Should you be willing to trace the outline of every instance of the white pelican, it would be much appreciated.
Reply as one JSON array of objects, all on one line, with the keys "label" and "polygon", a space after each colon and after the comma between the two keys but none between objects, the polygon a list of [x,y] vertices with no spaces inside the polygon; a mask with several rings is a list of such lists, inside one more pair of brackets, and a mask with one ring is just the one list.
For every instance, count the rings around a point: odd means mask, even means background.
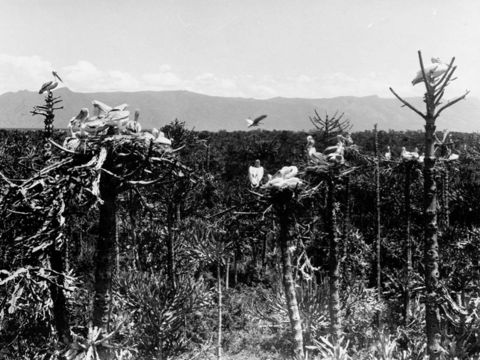
[{"label": "white pelican", "polygon": [[296,177],[285,178],[283,177],[273,177],[270,175],[268,175],[268,181],[264,186],[263,184],[262,188],[271,188],[284,189],[286,188],[293,189],[299,186],[303,186],[303,181],[300,179]]},{"label": "white pelican", "polygon": [[[432,58],[431,61],[432,63],[424,67],[425,74],[427,81],[431,82],[445,73],[448,69],[448,65],[442,62],[437,58]],[[423,82],[423,75],[421,69],[420,69],[415,77],[412,81],[412,85],[415,85],[419,83]]]},{"label": "white pelican", "polygon": [[392,160],[391,159],[391,155],[392,157],[390,146],[387,146],[387,152],[385,154],[385,159],[388,161]]},{"label": "white pelican", "polygon": [[252,187],[255,188],[259,186],[264,175],[264,169],[261,165],[259,160],[257,159],[255,162],[255,166],[250,166],[248,171],[249,175],[249,179]]},{"label": "white pelican", "polygon": [[298,168],[295,166],[284,166],[278,171],[274,174],[273,178],[277,178],[282,177],[280,178],[288,179],[296,176],[298,172]]},{"label": "white pelican", "polygon": [[94,116],[103,117],[105,117],[112,109],[111,107],[97,100],[93,100],[92,102],[94,109]]},{"label": "white pelican", "polygon": [[454,153],[450,154],[450,155],[447,160],[450,161],[454,161],[459,159],[459,155]]},{"label": "white pelican", "polygon": [[152,134],[154,137],[153,143],[156,144],[172,146],[172,140],[167,138],[163,132],[158,130],[159,129],[154,128],[153,130],[152,128]]},{"label": "white pelican", "polygon": [[[324,151],[329,151],[329,152],[326,156],[328,161],[334,162],[340,164],[344,164],[344,153],[345,147],[343,141],[339,141],[336,146],[329,147]],[[331,150],[335,150],[334,152],[330,152]]]},{"label": "white pelican", "polygon": [[128,120],[126,123],[125,128],[126,132],[133,135],[134,134],[139,134],[141,131],[141,126],[139,122],[138,123],[139,114],[140,114],[138,109],[136,109],[134,115],[134,120]]},{"label": "white pelican", "polygon": [[44,83],[39,91],[39,94],[43,94],[46,91],[50,91],[54,89],[58,86],[58,82],[54,81],[50,81],[45,83]]},{"label": "white pelican", "polygon": [[308,135],[310,136],[307,136],[307,153],[310,160],[315,163],[318,164],[328,165],[328,163],[325,155],[316,151],[315,145],[314,147],[315,142],[312,136]]},{"label": "white pelican", "polygon": [[267,117],[267,115],[262,115],[252,120],[251,118],[247,118],[246,121],[248,125],[248,128],[252,127],[259,126],[261,121]]},{"label": "white pelican", "polygon": [[72,137],[79,137],[82,126],[82,125],[88,117],[89,113],[88,108],[82,108],[77,116],[76,116],[71,119],[70,119],[68,127],[69,127],[71,134]]},{"label": "white pelican", "polygon": [[408,152],[405,147],[402,147],[401,158],[407,161],[414,160],[418,160],[419,157],[418,150],[413,152]]}]

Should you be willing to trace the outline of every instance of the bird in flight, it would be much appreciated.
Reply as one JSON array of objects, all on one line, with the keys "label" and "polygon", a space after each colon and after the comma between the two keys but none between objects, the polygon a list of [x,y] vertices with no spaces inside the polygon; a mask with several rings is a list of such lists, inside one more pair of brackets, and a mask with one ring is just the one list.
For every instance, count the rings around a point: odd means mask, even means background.
[{"label": "bird in flight", "polygon": [[63,83],[63,81],[60,77],[57,72],[53,70],[52,73],[52,74],[54,77],[55,78],[59,80],[59,81]]},{"label": "bird in flight", "polygon": [[267,115],[262,115],[252,120],[251,118],[247,118],[246,121],[248,125],[249,129],[251,127],[259,126],[261,121],[267,117]]}]

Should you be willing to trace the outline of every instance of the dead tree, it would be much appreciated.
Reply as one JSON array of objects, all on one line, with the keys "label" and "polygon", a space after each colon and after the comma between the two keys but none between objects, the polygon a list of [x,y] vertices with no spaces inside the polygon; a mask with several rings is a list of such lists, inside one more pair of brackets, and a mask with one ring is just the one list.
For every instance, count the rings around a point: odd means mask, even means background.
[{"label": "dead tree", "polygon": [[[437,234],[438,230],[437,221],[437,193],[434,173],[436,158],[434,153],[436,120],[444,110],[465,98],[469,92],[467,91],[462,95],[442,105],[442,99],[447,86],[454,80],[453,75],[456,69],[453,58],[446,69],[440,73],[435,70],[439,68],[432,65],[426,71],[420,50],[418,53],[421,72],[421,80],[415,79],[413,83],[423,82],[426,89],[424,100],[427,112],[423,113],[401,97],[390,87],[390,91],[406,106],[425,120],[425,139],[424,180],[424,252],[426,295],[426,329],[428,353],[431,359],[438,359],[441,353],[440,338],[441,340],[440,317],[438,305],[439,295],[439,276],[438,263],[439,255]],[[434,59],[433,64],[439,61]]]}]

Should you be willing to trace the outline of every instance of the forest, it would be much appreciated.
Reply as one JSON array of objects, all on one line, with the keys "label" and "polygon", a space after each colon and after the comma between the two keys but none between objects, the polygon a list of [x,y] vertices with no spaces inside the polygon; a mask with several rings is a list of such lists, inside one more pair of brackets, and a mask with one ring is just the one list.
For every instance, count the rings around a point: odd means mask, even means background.
[{"label": "forest", "polygon": [[0,130],[0,359],[237,359],[479,359],[480,350],[480,142],[480,135],[436,130],[435,121],[444,110],[455,111],[455,104],[469,92],[447,101],[442,100],[455,71],[454,58],[441,74],[430,71],[432,63],[424,67],[420,53],[420,86],[425,85],[425,110],[415,108],[392,89],[400,104],[418,113],[420,130],[392,131],[373,125],[370,131],[350,132],[356,120],[346,118],[340,109],[332,115],[312,109],[310,131],[298,132],[252,129],[234,132],[195,131],[177,119],[159,129],[141,130],[141,109],[131,116],[125,105],[112,107],[95,100],[91,117],[87,105],[70,122],[69,130],[55,128],[55,113],[63,100],[55,96],[52,81],[43,89],[45,100],[31,111],[45,122],[44,130]]}]

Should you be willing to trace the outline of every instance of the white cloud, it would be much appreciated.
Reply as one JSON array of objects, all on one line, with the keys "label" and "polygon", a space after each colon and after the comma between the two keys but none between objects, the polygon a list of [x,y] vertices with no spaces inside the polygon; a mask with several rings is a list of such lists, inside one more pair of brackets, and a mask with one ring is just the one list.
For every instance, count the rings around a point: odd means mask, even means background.
[{"label": "white cloud", "polygon": [[15,56],[4,54],[0,54],[0,93],[9,91],[26,90],[24,89],[35,90],[39,89],[43,82],[51,76],[52,65],[49,61],[45,60],[38,56]]},{"label": "white cloud", "polygon": [[129,73],[116,70],[102,70],[98,68],[93,64],[84,60],[80,60],[76,64],[63,67],[60,72],[64,75],[64,80],[68,87],[75,91],[134,91],[139,89],[141,85],[137,79]]},{"label": "white cloud", "polygon": [[[332,97],[344,95],[361,96],[376,94],[380,96],[392,96],[388,89],[388,85],[392,84],[400,95],[407,96],[422,96],[421,89],[412,87],[404,75],[394,71],[388,73],[372,72],[357,76],[340,72],[325,74],[301,74],[294,76],[275,77],[267,75],[259,77],[248,74],[229,76],[223,76],[210,72],[201,73],[190,78],[183,77],[169,64],[159,65],[157,71],[135,75],[129,72],[109,69],[101,69],[92,62],[85,60],[81,60],[76,63],[56,69],[65,82],[65,85],[74,91],[88,92],[99,91],[177,90],[184,89],[210,95],[221,96],[268,98],[279,96],[288,97],[304,97],[315,98]],[[51,71],[54,67],[51,62],[38,56],[16,56],[0,54],[0,93],[25,89],[32,90],[37,90],[43,82],[51,79]]]}]

